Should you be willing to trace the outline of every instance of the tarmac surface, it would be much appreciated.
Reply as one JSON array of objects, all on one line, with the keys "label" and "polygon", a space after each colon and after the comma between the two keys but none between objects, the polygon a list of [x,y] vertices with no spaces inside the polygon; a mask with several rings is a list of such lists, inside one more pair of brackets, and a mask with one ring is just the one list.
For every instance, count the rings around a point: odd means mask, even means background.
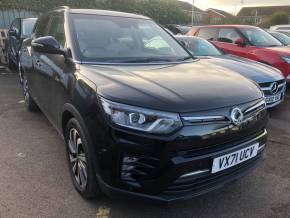
[{"label": "tarmac surface", "polygon": [[222,189],[194,199],[171,205],[158,205],[142,202],[136,202],[128,200],[113,200],[105,197],[92,201],[86,201],[75,191],[72,185],[65,156],[65,148],[64,143],[56,131],[41,112],[35,113],[28,112],[25,108],[21,90],[16,75],[0,68],[0,176],[0,217],[96,217],[101,218],[114,217],[122,217],[126,218],[135,217],[164,217],[168,218],[175,217],[185,218],[190,217],[255,217],[280,218],[290,217],[290,87],[288,87],[287,95],[284,103],[277,108],[270,111],[270,121],[268,126],[269,138],[267,149],[267,159],[251,174],[234,183],[229,185]]}]

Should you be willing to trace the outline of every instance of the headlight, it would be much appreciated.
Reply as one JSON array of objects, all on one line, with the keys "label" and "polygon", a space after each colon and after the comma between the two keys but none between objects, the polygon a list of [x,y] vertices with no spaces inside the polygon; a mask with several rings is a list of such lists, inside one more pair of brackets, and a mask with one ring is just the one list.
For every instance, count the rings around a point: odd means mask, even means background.
[{"label": "headlight", "polygon": [[101,98],[101,103],[105,113],[109,116],[111,122],[117,125],[128,128],[145,132],[156,134],[167,134],[171,133],[181,127],[182,123],[178,114],[153,110],[122,104],[117,103]]},{"label": "headlight", "polygon": [[283,60],[289,64],[290,64],[290,56],[286,56],[282,57]]}]

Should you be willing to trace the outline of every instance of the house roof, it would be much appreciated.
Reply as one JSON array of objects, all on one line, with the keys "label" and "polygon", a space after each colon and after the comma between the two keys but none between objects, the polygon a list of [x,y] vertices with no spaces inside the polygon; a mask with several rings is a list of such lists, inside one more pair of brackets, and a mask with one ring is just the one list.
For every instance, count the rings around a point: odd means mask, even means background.
[{"label": "house roof", "polygon": [[262,16],[269,16],[276,12],[285,12],[289,14],[290,14],[290,6],[262,6],[260,7],[243,7],[239,12],[237,16],[257,16],[255,15]]},{"label": "house roof", "polygon": [[[188,3],[189,2],[177,1],[179,8],[186,11],[192,11],[192,4]],[[197,12],[204,12],[204,11],[196,7],[194,7],[194,10]]]},{"label": "house roof", "polygon": [[208,8],[210,9],[207,9],[207,11],[210,11],[215,13],[224,17],[232,17],[233,15],[225,11],[212,8]]}]

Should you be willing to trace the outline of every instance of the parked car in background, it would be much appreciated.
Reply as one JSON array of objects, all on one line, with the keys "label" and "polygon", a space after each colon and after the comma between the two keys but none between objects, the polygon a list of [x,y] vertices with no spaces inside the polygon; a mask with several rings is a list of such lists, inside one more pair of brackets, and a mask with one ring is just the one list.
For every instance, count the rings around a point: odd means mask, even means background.
[{"label": "parked car in background", "polygon": [[276,26],[271,26],[270,29],[272,31],[290,31],[290,25],[274,25]]},{"label": "parked car in background", "polygon": [[175,35],[183,35],[187,34],[187,33],[191,28],[192,27],[179,25],[173,24],[168,24],[163,26],[165,27],[165,28],[169,30]]},{"label": "parked car in background", "polygon": [[196,36],[212,41],[217,47],[221,49],[226,53],[254,60],[274,67],[280,70],[287,79],[288,82],[290,82],[290,47],[285,46],[271,35],[265,31],[257,27],[244,25],[218,25],[214,26],[210,26],[196,27],[191,29],[187,35]]},{"label": "parked car in background", "polygon": [[284,77],[281,72],[277,69],[267,65],[254,61],[236,56],[223,53],[222,51],[218,49],[211,43],[204,39],[198,37],[186,36],[176,36],[177,40],[181,42],[194,56],[204,60],[224,67],[239,73],[244,76],[258,83],[260,87],[264,93],[267,105],[268,108],[276,106],[284,100],[286,88],[286,81]]},{"label": "parked car in background", "polygon": [[8,67],[13,70],[18,68],[19,57],[19,53],[22,43],[24,39],[30,37],[32,30],[37,19],[38,18],[16,18],[12,23],[8,31],[6,54]]},{"label": "parked car in background", "polygon": [[216,189],[252,171],[263,158],[267,137],[266,125],[268,120],[264,96],[257,84],[234,72],[224,69],[222,74],[215,64],[196,59],[162,28],[149,18],[137,15],[118,12],[78,9],[62,7],[43,15],[38,19],[32,39],[25,40],[25,45],[31,52],[24,52],[21,58],[24,75],[23,87],[26,105],[29,110],[40,108],[64,138],[66,143],[69,169],[75,189],[85,198],[95,197],[102,192],[112,196],[131,196],[158,201],[169,202],[194,197]]},{"label": "parked car in background", "polygon": [[284,33],[279,32],[275,31],[274,31],[268,30],[270,31],[266,31],[269,33],[283,44],[283,45],[288,46],[290,45],[290,37]]}]

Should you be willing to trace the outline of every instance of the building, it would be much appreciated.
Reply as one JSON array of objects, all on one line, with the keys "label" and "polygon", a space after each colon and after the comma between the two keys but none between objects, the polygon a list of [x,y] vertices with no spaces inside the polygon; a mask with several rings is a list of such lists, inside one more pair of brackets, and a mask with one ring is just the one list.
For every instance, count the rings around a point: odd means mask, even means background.
[{"label": "building", "polygon": [[260,7],[244,7],[241,9],[237,15],[244,23],[252,23],[257,25],[268,19],[270,16],[277,12],[286,12],[289,16],[289,22],[287,23],[290,23],[290,6],[264,6]]},{"label": "building", "polygon": [[207,13],[204,11],[196,7],[194,7],[194,10],[192,6],[193,5],[187,2],[179,1],[178,0],[178,5],[180,9],[184,11],[184,12],[190,16],[192,16],[192,9],[193,9],[194,13],[194,17],[193,22],[194,20],[194,25],[198,25],[203,24],[206,22],[207,18]]},{"label": "building", "polygon": [[223,24],[225,20],[225,19],[230,18],[232,18],[235,17],[231,14],[227,12],[220,10],[212,8],[210,8],[206,11],[209,21],[210,24]]}]

